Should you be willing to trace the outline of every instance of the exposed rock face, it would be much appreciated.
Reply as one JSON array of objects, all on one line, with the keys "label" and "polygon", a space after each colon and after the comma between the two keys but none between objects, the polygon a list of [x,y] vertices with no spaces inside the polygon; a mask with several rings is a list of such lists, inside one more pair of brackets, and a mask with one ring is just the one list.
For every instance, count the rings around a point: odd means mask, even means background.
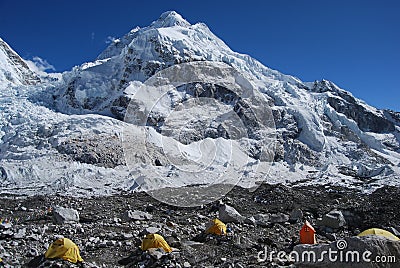
[{"label": "exposed rock face", "polygon": [[384,133],[391,132],[395,130],[395,124],[385,116],[383,112],[371,112],[371,110],[367,109],[365,105],[362,105],[348,92],[341,90],[335,85],[329,81],[323,80],[321,81],[316,81],[311,89],[314,93],[315,92],[321,93],[326,92],[334,93],[335,97],[328,97],[327,100],[328,104],[332,107],[339,113],[343,114],[347,117],[354,120],[357,124],[360,130],[368,132],[369,131],[377,133]]},{"label": "exposed rock face", "polygon": [[0,179],[4,180],[7,179],[7,175],[6,170],[2,167],[0,167]]},{"label": "exposed rock face", "polygon": [[364,107],[356,103],[354,97],[348,97],[349,102],[344,99],[329,97],[327,102],[338,112],[344,114],[349,118],[353,119],[357,124],[359,128],[363,131],[369,132],[382,133],[393,132],[395,129],[395,125],[383,116],[379,116],[369,111]]},{"label": "exposed rock face", "polygon": [[125,163],[122,146],[119,137],[113,136],[102,135],[94,136],[90,137],[83,137],[83,136],[70,139],[59,144],[56,149],[61,153],[79,162],[84,163],[96,165],[98,166],[112,168],[120,165],[124,165]]},{"label": "exposed rock face", "polygon": [[124,120],[126,110],[131,100],[132,99],[125,95],[122,95],[120,96],[112,102],[112,107],[111,105],[110,110],[113,115],[116,118],[120,120]]}]

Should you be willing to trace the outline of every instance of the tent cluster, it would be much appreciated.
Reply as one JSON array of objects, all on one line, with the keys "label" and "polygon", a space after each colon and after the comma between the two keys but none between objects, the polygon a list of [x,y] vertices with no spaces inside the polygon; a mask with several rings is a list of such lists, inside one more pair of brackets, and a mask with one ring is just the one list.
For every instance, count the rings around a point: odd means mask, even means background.
[{"label": "tent cluster", "polygon": [[[74,263],[79,263],[84,261],[80,255],[80,251],[78,246],[68,238],[59,238],[50,245],[44,255],[45,259],[62,259]],[[160,248],[168,253],[172,252],[172,249],[161,235],[153,233],[150,233],[145,236],[141,244],[141,250],[145,251],[154,248]],[[227,226],[221,221],[215,218],[207,223],[204,235],[210,235],[225,236],[228,232]],[[312,225],[306,220],[300,231],[300,244],[316,244],[316,231]],[[360,233],[358,236],[367,236],[371,235],[384,237],[391,240],[400,241],[398,237],[391,233],[385,230],[377,228],[371,228]],[[3,261],[0,257],[0,266],[3,266]]]},{"label": "tent cluster", "polygon": [[[143,240],[141,244],[141,248],[144,252],[145,251],[151,248],[161,248],[166,252],[172,252],[172,249],[161,235],[157,234],[147,234],[145,238]],[[214,219],[210,221],[209,221],[206,226],[206,230],[204,232],[205,235],[209,234],[221,236],[227,234],[227,227],[223,222],[218,219]]]},{"label": "tent cluster", "polygon": [[[80,263],[84,261],[80,254],[80,249],[74,242],[67,238],[59,238],[52,243],[48,248],[44,255],[44,259],[42,254],[41,257],[36,260],[32,260],[32,263],[36,263],[36,261],[42,262],[42,260],[46,259],[62,259],[72,263]],[[154,233],[150,233],[145,236],[140,246],[141,250],[146,251],[152,248],[160,248],[168,253],[172,252],[172,249],[166,241],[161,235]],[[205,234],[219,235],[219,236],[227,234],[227,228],[225,224],[218,219],[212,219],[206,226],[204,233]],[[0,266],[3,266],[3,261],[0,257]]]},{"label": "tent cluster", "polygon": [[[315,238],[316,232],[312,225],[307,221],[305,221],[305,223],[301,229],[300,232],[300,244],[316,244],[316,236]],[[400,241],[398,237],[391,233],[385,230],[377,228],[371,228],[364,231],[357,235],[357,236],[361,237],[362,236],[368,236],[372,235],[375,236],[379,236],[395,241]]]},{"label": "tent cluster", "polygon": [[[47,250],[44,255],[44,259],[62,259],[68,261],[72,263],[79,263],[84,261],[80,255],[80,251],[78,246],[74,242],[67,238],[59,238],[52,243]],[[145,251],[152,248],[160,248],[168,253],[172,252],[172,249],[161,235],[152,233],[146,235],[142,241],[141,246],[141,250]],[[227,227],[224,223],[217,219],[214,219],[208,223],[205,233],[209,234],[222,235],[226,235],[227,231]],[[0,266],[3,260],[0,257]]]}]

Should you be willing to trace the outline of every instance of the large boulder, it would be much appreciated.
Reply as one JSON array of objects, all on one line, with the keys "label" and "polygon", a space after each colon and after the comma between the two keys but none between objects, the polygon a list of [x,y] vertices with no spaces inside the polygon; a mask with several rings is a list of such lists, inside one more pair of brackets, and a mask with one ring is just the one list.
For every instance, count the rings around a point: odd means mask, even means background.
[{"label": "large boulder", "polygon": [[267,227],[269,225],[270,215],[271,214],[263,214],[262,213],[254,215],[254,219],[256,224],[260,226]]},{"label": "large boulder", "polygon": [[152,219],[152,215],[146,212],[138,211],[140,210],[133,210],[135,211],[128,210],[130,211],[126,211],[123,215],[123,217],[126,221],[137,220],[150,220]]},{"label": "large boulder", "polygon": [[219,209],[219,219],[223,222],[227,223],[232,222],[239,223],[244,222],[245,218],[234,208],[228,205],[224,204]]},{"label": "large boulder", "polygon": [[72,209],[58,206],[54,208],[53,213],[53,222],[56,224],[63,224],[68,223],[79,222],[79,215],[78,211],[73,209]]},{"label": "large boulder", "polygon": [[289,216],[289,221],[294,223],[295,222],[301,221],[303,217],[303,213],[301,209],[297,208],[293,210],[292,210]]},{"label": "large boulder", "polygon": [[289,215],[282,213],[278,212],[280,213],[272,214],[270,216],[270,222],[273,223],[283,223],[289,221]]},{"label": "large boulder", "polygon": [[400,258],[400,242],[391,240],[377,236],[365,236],[361,237],[353,236],[327,244],[307,245],[296,245],[290,257],[297,258],[295,262],[296,267],[307,267],[344,268],[362,268],[367,267],[371,268],[386,267],[399,267],[397,262]]},{"label": "large boulder", "polygon": [[333,229],[338,229],[346,225],[346,222],[344,217],[341,211],[335,210],[334,210],[324,215],[322,218],[317,224],[320,226],[322,226]]}]

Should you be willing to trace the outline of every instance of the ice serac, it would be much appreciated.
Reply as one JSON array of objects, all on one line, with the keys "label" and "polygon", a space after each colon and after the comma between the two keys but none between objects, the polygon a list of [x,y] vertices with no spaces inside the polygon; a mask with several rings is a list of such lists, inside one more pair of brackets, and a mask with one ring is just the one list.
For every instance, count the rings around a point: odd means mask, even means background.
[{"label": "ice serac", "polygon": [[21,57],[4,41],[0,37],[0,83],[5,84],[7,83],[13,85],[30,85],[39,83],[40,79],[37,74],[32,71]]},{"label": "ice serac", "polygon": [[[232,167],[230,177],[265,180],[271,183],[305,184],[309,183],[338,184],[370,190],[385,184],[399,184],[400,168],[400,112],[376,109],[356,98],[349,92],[326,80],[307,82],[271,69],[247,55],[234,52],[203,23],[191,24],[175,11],[164,13],[148,27],[133,28],[129,33],[115,40],[94,60],[75,67],[59,81],[49,81],[35,86],[36,77],[25,66],[21,58],[1,40],[0,45],[0,89],[11,97],[2,102],[2,113],[0,119],[0,173],[1,177],[0,188],[11,192],[15,189],[24,189],[23,184],[35,185],[44,191],[59,191],[71,188],[81,193],[103,193],[136,188],[146,179],[155,177],[150,167],[156,167],[162,178],[156,177],[153,186],[172,187],[205,183],[202,176],[183,176],[175,164],[183,165],[187,170],[195,170],[193,163],[208,164],[208,156],[215,154],[213,171]],[[148,114],[145,127],[123,122],[128,107],[146,116],[143,102],[157,97],[157,92],[148,90],[141,100],[134,94],[155,74],[188,63],[199,66],[203,63],[213,63],[234,69],[248,85],[248,95],[261,95],[264,102],[245,103],[230,86],[203,82],[190,82],[169,90],[160,109]],[[275,127],[273,140],[270,144],[273,156],[262,154],[263,135],[251,111],[263,111],[261,103],[269,105]],[[272,158],[274,162],[269,169],[257,174],[243,170],[267,162]],[[126,150],[121,143],[122,130],[128,130],[132,140],[129,144],[132,154],[126,155]],[[220,111],[234,111],[226,122],[209,121],[209,115],[220,115]],[[166,157],[163,143],[173,145],[177,148],[172,157]],[[229,130],[246,128],[247,136],[239,132],[233,136]],[[185,109],[195,112],[198,116],[188,117]],[[207,103],[201,103],[198,98],[215,99]],[[133,169],[127,168],[127,162],[135,164]],[[201,77],[197,68],[192,74]],[[170,110],[175,111],[172,116],[167,115]],[[232,163],[225,161],[231,155]],[[31,186],[26,192],[35,192]],[[210,167],[203,172],[213,172]],[[149,140],[141,140],[144,134]]]}]

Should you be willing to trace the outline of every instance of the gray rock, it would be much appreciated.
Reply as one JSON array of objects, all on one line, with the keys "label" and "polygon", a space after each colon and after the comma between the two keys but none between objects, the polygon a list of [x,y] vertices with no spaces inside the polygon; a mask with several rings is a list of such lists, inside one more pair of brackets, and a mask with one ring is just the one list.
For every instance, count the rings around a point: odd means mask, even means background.
[{"label": "gray rock", "polygon": [[327,238],[331,241],[335,241],[337,239],[336,234],[332,233],[326,233],[325,236]]},{"label": "gray rock", "polygon": [[322,218],[318,223],[317,221],[317,225],[327,227],[333,229],[337,229],[346,225],[346,222],[344,217],[341,211],[335,210],[332,211],[322,217]]},{"label": "gray rock", "polygon": [[271,214],[270,217],[270,222],[273,223],[283,223],[289,221],[289,215],[282,213],[278,213],[276,214]]},{"label": "gray rock", "polygon": [[154,211],[155,209],[155,208],[152,204],[148,204],[146,208],[146,212],[149,212],[150,213]]},{"label": "gray rock", "polygon": [[[386,267],[399,267],[395,265],[390,266],[389,262],[387,266],[382,266],[382,263],[374,262],[376,256],[394,257],[397,261],[400,257],[400,243],[398,242],[377,236],[371,236],[359,237],[356,236],[352,237],[348,237],[343,240],[339,240],[328,244],[304,245],[296,245],[293,250],[298,253],[299,259],[294,263],[299,267],[315,267],[338,268],[347,267],[356,268],[373,267],[371,268]],[[319,261],[313,261],[314,256]],[[330,251],[332,258],[328,256]],[[336,261],[331,260],[336,257]],[[341,257],[343,261],[339,261]]]},{"label": "gray rock", "polygon": [[14,234],[14,238],[17,239],[21,239],[25,238],[26,234],[26,228],[21,228],[23,229],[19,229],[17,233]]},{"label": "gray rock", "polygon": [[166,255],[166,252],[160,248],[149,248],[147,251],[149,255],[156,259],[157,260],[161,259],[162,257]]},{"label": "gray rock", "polygon": [[79,214],[77,210],[73,209],[66,208],[62,207],[55,207],[53,211],[53,222],[56,224],[63,224],[68,223],[79,222]]},{"label": "gray rock", "polygon": [[28,253],[26,253],[28,257],[34,257],[39,255],[38,250],[34,248],[30,248],[27,252]]},{"label": "gray rock", "polygon": [[181,243],[176,237],[172,236],[169,236],[165,237],[166,242],[172,247],[176,248],[180,248],[182,244]]},{"label": "gray rock", "polygon": [[154,233],[158,233],[160,230],[160,228],[152,226],[150,227],[145,228],[144,232],[145,234]]},{"label": "gray rock", "polygon": [[0,226],[0,230],[5,229],[10,229],[12,227],[12,223],[1,223]]},{"label": "gray rock", "polygon": [[152,215],[146,212],[143,212],[138,210],[130,211],[131,210],[127,211],[123,214],[123,218],[128,221],[133,220],[150,220],[152,219]]},{"label": "gray rock", "polygon": [[201,249],[204,245],[204,243],[194,241],[188,240],[190,241],[182,241],[182,247],[186,248],[188,247],[194,249]]},{"label": "gray rock", "polygon": [[388,230],[394,234],[396,236],[400,237],[400,232],[398,231],[399,230],[393,227],[389,227]]},{"label": "gray rock", "polygon": [[13,237],[14,233],[12,230],[6,230],[0,233],[0,239],[10,238]]},{"label": "gray rock", "polygon": [[116,244],[116,241],[112,240],[108,240],[107,242],[106,240],[106,245],[112,247],[116,246],[117,242]]},{"label": "gray rock", "polygon": [[250,216],[252,217],[247,217],[244,222],[244,223],[252,225],[256,225],[256,218],[255,220],[254,216]]},{"label": "gray rock", "polygon": [[258,214],[254,216],[255,222],[256,224],[260,226],[267,227],[269,223],[270,217],[270,215],[268,214]]},{"label": "gray rock", "polygon": [[289,221],[292,222],[296,222],[302,220],[303,216],[303,213],[301,209],[297,208],[293,210],[292,210],[289,216]]},{"label": "gray rock", "polygon": [[0,165],[0,179],[2,180],[6,180],[7,178],[7,174],[6,170],[2,167]]},{"label": "gray rock", "polygon": [[129,233],[122,233],[121,236],[123,240],[127,240],[133,238],[133,235]]},{"label": "gray rock", "polygon": [[219,209],[219,218],[222,222],[227,223],[232,222],[239,223],[244,222],[245,218],[234,208],[228,205],[224,204]]},{"label": "gray rock", "polygon": [[36,234],[32,234],[28,236],[25,237],[28,239],[37,241],[41,241],[43,237],[40,236]]},{"label": "gray rock", "polygon": [[76,136],[68,140],[61,142],[56,148],[58,152],[67,156],[74,160],[82,163],[91,164],[103,167],[112,168],[124,164],[123,149],[119,141],[119,139],[114,136],[104,134],[100,134],[96,136]]},{"label": "gray rock", "polygon": [[343,210],[341,211],[343,215],[347,225],[352,226],[359,226],[362,220],[359,216],[355,214],[351,211],[345,210]]},{"label": "gray rock", "polygon": [[100,240],[97,246],[100,248],[106,248],[107,246],[107,242],[109,241],[105,240],[102,240],[101,242]]}]

